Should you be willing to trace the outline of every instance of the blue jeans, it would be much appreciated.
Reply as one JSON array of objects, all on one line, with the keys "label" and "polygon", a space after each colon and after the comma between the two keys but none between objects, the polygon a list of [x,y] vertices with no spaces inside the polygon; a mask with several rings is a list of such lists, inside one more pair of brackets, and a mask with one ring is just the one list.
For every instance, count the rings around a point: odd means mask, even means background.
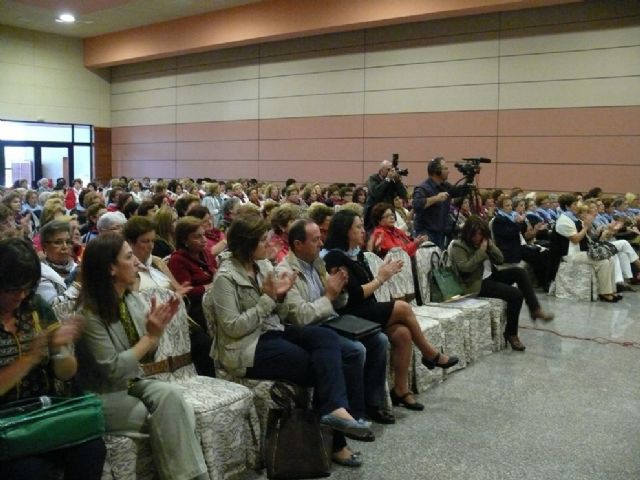
[{"label": "blue jeans", "polygon": [[268,331],[260,336],[256,348],[253,367],[247,368],[246,377],[255,379],[286,380],[302,386],[315,387],[314,400],[321,415],[325,415],[339,408],[349,408],[341,355],[339,336],[329,329],[316,326],[286,326],[284,331]]}]

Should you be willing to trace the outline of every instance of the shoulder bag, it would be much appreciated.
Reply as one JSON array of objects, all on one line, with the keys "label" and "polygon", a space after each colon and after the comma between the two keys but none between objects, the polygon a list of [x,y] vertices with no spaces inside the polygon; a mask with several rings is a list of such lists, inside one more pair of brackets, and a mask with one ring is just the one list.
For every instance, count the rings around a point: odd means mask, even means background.
[{"label": "shoulder bag", "polygon": [[79,397],[69,398],[44,396],[11,402],[0,407],[0,461],[43,453],[79,444],[102,436],[105,430],[105,423],[100,399],[94,393]]},{"label": "shoulder bag", "polygon": [[332,450],[332,437],[331,430],[327,427],[320,425],[317,413],[307,408],[305,400],[299,398],[293,393],[295,389],[283,382],[275,382],[271,389],[271,397],[279,408],[269,410],[265,435],[265,462],[267,469],[267,479],[302,479],[328,477],[330,474]]},{"label": "shoulder bag", "polygon": [[448,255],[446,251],[440,256],[437,251],[432,253],[431,258],[430,282],[431,302],[444,302],[456,296],[464,294],[464,289],[460,284],[453,268],[447,265]]}]

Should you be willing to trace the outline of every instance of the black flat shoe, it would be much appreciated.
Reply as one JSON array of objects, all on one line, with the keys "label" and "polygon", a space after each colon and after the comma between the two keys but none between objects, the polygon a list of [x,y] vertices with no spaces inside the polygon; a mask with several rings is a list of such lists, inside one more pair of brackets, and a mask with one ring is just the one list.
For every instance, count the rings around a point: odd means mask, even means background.
[{"label": "black flat shoe", "polygon": [[381,407],[368,407],[366,410],[366,415],[368,419],[380,424],[394,424],[396,420],[392,412]]},{"label": "black flat shoe", "polygon": [[410,391],[405,394],[401,396],[397,395],[394,389],[391,389],[390,394],[391,400],[393,406],[401,406],[410,410],[418,411],[422,411],[425,406],[417,402],[410,403],[406,401],[406,398],[413,394]]},{"label": "black flat shoe", "polygon": [[455,356],[449,356],[449,360],[445,363],[439,363],[440,357],[440,353],[437,353],[435,357],[431,360],[425,357],[422,357],[422,364],[430,370],[432,370],[436,367],[439,367],[443,369],[449,368],[455,365],[459,362],[459,358]]},{"label": "black flat shoe", "polygon": [[611,303],[615,303],[620,300],[616,297],[618,296],[613,296],[610,298],[608,298],[603,295],[599,295],[599,300],[604,302]]}]

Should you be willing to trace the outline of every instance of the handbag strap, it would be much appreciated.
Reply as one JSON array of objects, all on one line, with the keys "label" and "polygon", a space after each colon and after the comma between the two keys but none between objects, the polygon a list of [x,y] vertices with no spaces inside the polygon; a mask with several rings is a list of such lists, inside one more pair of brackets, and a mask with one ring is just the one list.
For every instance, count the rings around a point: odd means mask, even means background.
[{"label": "handbag strap", "polygon": [[440,258],[440,267],[443,268],[448,266],[449,256],[448,251],[446,250],[444,250]]},{"label": "handbag strap", "polygon": [[440,254],[436,251],[433,251],[431,255],[430,261],[431,265],[431,270],[435,270],[439,267],[441,262],[441,258]]}]

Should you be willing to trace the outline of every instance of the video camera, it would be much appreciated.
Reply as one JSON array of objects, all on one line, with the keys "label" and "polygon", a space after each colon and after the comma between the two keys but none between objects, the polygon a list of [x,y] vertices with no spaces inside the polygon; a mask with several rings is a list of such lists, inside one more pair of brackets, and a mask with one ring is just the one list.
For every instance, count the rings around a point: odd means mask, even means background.
[{"label": "video camera", "polygon": [[475,175],[477,175],[480,171],[480,163],[491,163],[491,159],[480,157],[478,158],[463,158],[464,163],[460,162],[456,162],[454,165],[458,170],[465,178],[468,183],[473,183]]},{"label": "video camera", "polygon": [[409,172],[408,169],[398,169],[399,155],[400,154],[395,153],[393,154],[392,155],[392,166],[395,171],[401,176],[407,176]]}]

